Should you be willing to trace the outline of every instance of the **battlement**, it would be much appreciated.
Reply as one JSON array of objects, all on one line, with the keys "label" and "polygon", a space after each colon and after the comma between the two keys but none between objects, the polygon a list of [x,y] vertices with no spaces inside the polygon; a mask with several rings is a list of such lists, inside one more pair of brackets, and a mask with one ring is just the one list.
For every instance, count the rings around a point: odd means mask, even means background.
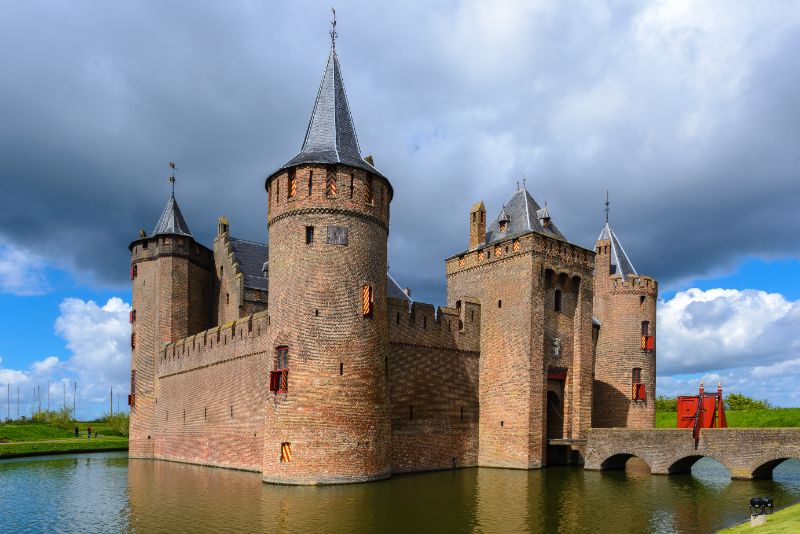
[{"label": "battlement", "polygon": [[481,307],[477,301],[470,299],[460,300],[457,307],[435,307],[430,304],[414,302],[409,306],[408,302],[400,299],[387,298],[387,311],[389,327],[389,343],[414,345],[455,350],[480,352],[480,319]]},{"label": "battlement", "polygon": [[206,247],[198,243],[192,237],[177,235],[160,235],[142,238],[133,242],[129,246],[132,264],[156,259],[165,256],[177,256],[186,257],[191,261],[209,269],[213,268],[214,260],[212,251]]},{"label": "battlement", "polygon": [[658,284],[656,280],[649,276],[643,275],[623,277],[618,275],[611,278],[612,284],[612,294],[631,294],[633,293],[643,295],[656,297],[658,293]]},{"label": "battlement", "polygon": [[495,242],[489,245],[482,245],[474,250],[465,252],[446,259],[446,272],[448,276],[454,273],[495,263],[509,258],[531,253],[535,253],[558,263],[573,265],[578,268],[589,269],[594,269],[594,255],[592,251],[565,241],[532,231],[526,234],[510,237],[506,240]]},{"label": "battlement", "polygon": [[160,352],[157,374],[160,378],[212,365],[262,351],[257,341],[268,333],[269,315],[265,310],[198,333],[192,336],[165,345]]}]

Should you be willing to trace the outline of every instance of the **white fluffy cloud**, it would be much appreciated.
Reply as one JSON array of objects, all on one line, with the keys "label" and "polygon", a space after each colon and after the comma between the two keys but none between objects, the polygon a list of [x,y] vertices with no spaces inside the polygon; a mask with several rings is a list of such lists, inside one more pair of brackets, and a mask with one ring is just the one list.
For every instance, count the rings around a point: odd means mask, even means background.
[{"label": "white fluffy cloud", "polygon": [[658,313],[658,387],[661,394],[690,394],[695,391],[701,376],[713,387],[720,380],[725,389],[767,399],[777,404],[796,405],[800,402],[800,393],[796,385],[800,379],[800,301],[788,301],[783,295],[754,290],[717,289],[701,290],[694,288],[678,293],[668,301],[660,303]]},{"label": "white fluffy cloud", "polygon": [[28,250],[0,241],[0,292],[10,293],[20,296],[38,295],[46,292],[49,287],[44,271],[45,265],[43,260]]},{"label": "white fluffy cloud", "polygon": [[108,387],[112,386],[119,392],[127,385],[130,356],[128,345],[130,330],[128,321],[129,305],[119,298],[113,296],[102,307],[93,301],[85,301],[75,298],[65,299],[60,306],[60,314],[55,324],[56,332],[66,340],[67,347],[72,353],[66,364],[67,368],[78,374],[80,388],[89,399],[96,402],[103,400]]}]

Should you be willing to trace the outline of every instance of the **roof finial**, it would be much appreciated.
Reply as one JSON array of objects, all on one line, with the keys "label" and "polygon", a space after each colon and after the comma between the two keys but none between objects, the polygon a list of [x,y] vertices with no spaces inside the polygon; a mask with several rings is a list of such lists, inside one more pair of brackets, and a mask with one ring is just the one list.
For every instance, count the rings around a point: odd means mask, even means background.
[{"label": "roof finial", "polygon": [[175,185],[176,179],[174,173],[174,172],[177,168],[176,169],[176,164],[173,162],[169,162],[169,166],[171,170],[170,172],[169,181],[171,182],[172,188],[172,197],[174,198]]},{"label": "roof finial", "polygon": [[332,47],[335,51],[335,41],[338,35],[336,31],[336,15],[335,8],[331,7],[333,19],[331,22],[331,29],[329,33],[331,37]]},{"label": "roof finial", "polygon": [[523,176],[523,180],[522,178],[523,186],[523,190],[524,188],[527,192],[526,182],[526,179],[524,175]]},{"label": "roof finial", "polygon": [[609,193],[607,189],[606,193],[605,208],[605,222],[608,223],[609,219]]}]

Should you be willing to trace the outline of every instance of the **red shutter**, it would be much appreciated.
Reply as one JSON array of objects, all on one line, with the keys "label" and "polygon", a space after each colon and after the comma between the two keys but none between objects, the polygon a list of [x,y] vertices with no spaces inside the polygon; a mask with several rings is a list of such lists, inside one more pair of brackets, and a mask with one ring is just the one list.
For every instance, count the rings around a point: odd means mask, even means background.
[{"label": "red shutter", "polygon": [[278,371],[270,371],[270,391],[277,392],[279,388],[280,381],[280,377],[281,373]]},{"label": "red shutter", "polygon": [[635,384],[634,389],[635,387],[635,400],[646,400],[646,391],[645,384],[641,383],[639,384]]},{"label": "red shutter", "polygon": [[655,340],[654,336],[648,336],[647,339],[646,346],[646,350],[654,350],[655,346]]},{"label": "red shutter", "polygon": [[130,279],[133,280],[134,280],[135,276],[135,269],[134,271],[135,266],[131,266],[130,273]]},{"label": "red shutter", "polygon": [[131,394],[129,395],[128,396],[128,405],[132,407],[135,406],[135,395]]}]

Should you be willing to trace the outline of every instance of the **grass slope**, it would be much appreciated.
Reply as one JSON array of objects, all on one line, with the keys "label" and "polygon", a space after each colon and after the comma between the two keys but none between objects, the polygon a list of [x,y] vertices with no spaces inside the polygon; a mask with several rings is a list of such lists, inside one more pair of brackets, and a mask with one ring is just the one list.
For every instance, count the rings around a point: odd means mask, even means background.
[{"label": "grass slope", "polygon": [[753,532],[757,534],[772,534],[792,532],[800,532],[800,503],[776,512],[774,514],[768,515],[767,524],[753,529],[748,522],[731,528],[720,531],[718,534],[733,534],[743,532]]},{"label": "grass slope", "polygon": [[[771,428],[800,427],[800,408],[772,408],[761,410],[733,411],[726,411],[726,417],[729,427],[736,428]],[[675,428],[677,424],[677,412],[656,412],[656,428]]]},{"label": "grass slope", "polygon": [[[65,430],[44,423],[16,423],[0,424],[0,458],[9,458],[13,457],[86,451],[113,450],[126,450],[128,446],[128,438],[120,436],[105,423],[78,422],[79,432],[79,437],[75,438],[74,431]],[[91,425],[93,432],[98,432],[99,438],[86,438],[86,427]]]}]

